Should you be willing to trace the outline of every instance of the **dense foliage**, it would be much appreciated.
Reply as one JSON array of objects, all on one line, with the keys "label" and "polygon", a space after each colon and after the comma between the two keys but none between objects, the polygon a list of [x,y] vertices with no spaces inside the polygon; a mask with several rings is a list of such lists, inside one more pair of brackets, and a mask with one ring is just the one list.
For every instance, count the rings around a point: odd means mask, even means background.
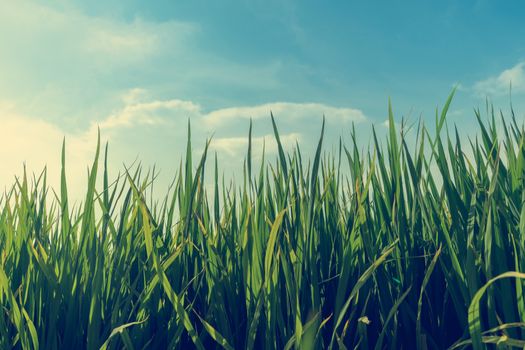
[{"label": "dense foliage", "polygon": [[[465,139],[457,130],[450,136],[445,117],[452,95],[430,130],[420,123],[408,142],[405,123],[397,131],[390,111],[388,135],[383,146],[375,133],[369,151],[360,152],[353,132],[351,145],[340,145],[339,152],[323,155],[321,138],[312,164],[303,162],[299,148],[285,154],[272,116],[279,153],[274,166],[264,160],[256,170],[252,163],[251,126],[243,182],[230,186],[221,183],[216,159],[210,171],[215,185],[203,187],[207,148],[194,168],[189,132],[186,157],[165,200],[157,202],[147,199],[154,177],[135,167],[113,182],[108,179],[107,154],[99,172],[99,149],[90,172],[85,201],[76,208],[68,203],[64,156],[61,186],[56,192],[47,189],[45,172],[30,181],[24,175],[0,200],[0,348],[36,349],[251,348],[443,349],[448,347],[525,346],[525,304],[522,278],[525,264],[525,132],[514,116],[497,122],[490,109],[486,123],[477,111],[478,139]],[[96,187],[99,175],[103,186]]]}]

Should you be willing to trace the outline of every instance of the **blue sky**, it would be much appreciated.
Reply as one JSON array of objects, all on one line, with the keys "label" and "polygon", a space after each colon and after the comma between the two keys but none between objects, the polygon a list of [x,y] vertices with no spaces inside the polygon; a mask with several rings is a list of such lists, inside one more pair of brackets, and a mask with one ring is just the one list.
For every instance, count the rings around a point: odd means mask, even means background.
[{"label": "blue sky", "polygon": [[525,5],[520,1],[437,1],[373,2],[335,1],[329,4],[316,1],[155,1],[2,1],[0,5],[0,121],[4,131],[0,151],[0,183],[10,184],[25,162],[32,171],[47,165],[51,177],[58,173],[60,142],[65,135],[68,146],[68,165],[72,180],[82,184],[86,167],[93,155],[96,130],[100,127],[103,140],[109,141],[114,171],[138,157],[146,166],[157,164],[167,176],[177,167],[184,148],[186,123],[189,118],[193,124],[194,143],[201,146],[206,138],[213,134],[212,150],[217,151],[225,168],[234,173],[238,172],[245,151],[249,117],[255,119],[255,145],[261,147],[264,141],[270,154],[274,149],[268,113],[273,110],[286,143],[291,146],[296,140],[308,152],[318,135],[322,114],[327,118],[328,149],[341,137],[347,138],[351,125],[355,123],[365,146],[373,123],[379,130],[386,118],[388,97],[392,99],[396,117],[408,116],[413,121],[420,116],[431,121],[436,107],[442,105],[454,85],[459,86],[448,121],[468,130],[474,120],[473,107],[483,107],[488,96],[498,109],[509,110],[509,84],[512,80],[514,107],[522,121],[525,108],[525,25]]}]

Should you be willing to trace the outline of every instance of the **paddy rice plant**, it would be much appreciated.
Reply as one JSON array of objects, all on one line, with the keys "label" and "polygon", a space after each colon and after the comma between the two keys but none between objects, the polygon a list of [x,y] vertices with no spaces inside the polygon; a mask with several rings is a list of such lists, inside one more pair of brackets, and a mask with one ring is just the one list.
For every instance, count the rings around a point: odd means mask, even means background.
[{"label": "paddy rice plant", "polygon": [[[209,140],[199,160],[193,161],[189,127],[186,157],[165,197],[159,201],[148,200],[156,175],[137,166],[125,169],[115,180],[108,177],[108,148],[101,150],[99,141],[81,205],[72,205],[68,193],[64,147],[60,189],[48,188],[45,171],[35,176],[22,175],[0,200],[0,349],[370,349],[523,348],[525,344],[525,133],[514,114],[499,118],[490,108],[486,116],[475,110],[478,134],[470,140],[445,120],[452,94],[430,128],[421,122],[409,132],[404,122],[399,129],[389,108],[389,134],[382,140],[374,130],[370,149],[359,151],[354,131],[349,145],[340,142],[338,152],[323,153],[324,121],[315,155],[308,161],[298,147],[286,153],[281,144],[275,119],[270,117],[279,151],[275,160],[264,156],[257,164],[253,162],[250,124],[242,182],[227,186],[221,181],[218,160],[208,153]],[[204,186],[205,175],[214,178],[212,186]]]}]

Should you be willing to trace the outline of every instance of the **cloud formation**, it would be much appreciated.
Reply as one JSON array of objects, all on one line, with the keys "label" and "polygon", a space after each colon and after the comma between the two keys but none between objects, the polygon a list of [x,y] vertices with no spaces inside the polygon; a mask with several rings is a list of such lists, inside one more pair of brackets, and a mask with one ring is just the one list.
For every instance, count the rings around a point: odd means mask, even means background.
[{"label": "cloud formation", "polygon": [[499,75],[490,77],[484,80],[479,81],[474,84],[473,88],[476,94],[483,97],[488,96],[486,95],[493,96],[508,94],[512,85],[512,92],[525,92],[525,62],[520,62],[514,66],[501,72]]},{"label": "cloud formation", "polygon": [[89,68],[99,64],[117,66],[138,62],[151,55],[158,54],[169,42],[170,50],[181,49],[187,38],[197,30],[196,25],[191,23],[179,21],[169,21],[160,23],[144,21],[139,18],[129,21],[90,16],[83,13],[70,6],[54,7],[35,2],[21,0],[16,2],[0,2],[0,27],[2,31],[0,37],[4,45],[14,50],[10,52],[6,50],[4,56],[17,58],[32,53],[39,53],[43,55],[31,57],[35,61],[46,62],[45,57],[61,55],[70,62],[62,63],[75,63],[82,62]]},{"label": "cloud formation", "polygon": [[221,124],[234,120],[245,119],[256,119],[267,118],[270,111],[275,114],[294,122],[301,120],[307,120],[313,117],[318,118],[324,115],[329,122],[345,124],[352,122],[360,123],[366,120],[364,113],[360,109],[346,108],[339,108],[318,103],[296,103],[276,102],[253,106],[225,108],[210,112],[203,117],[204,123],[210,127],[216,127]]},{"label": "cloud formation", "polygon": [[178,118],[184,115],[188,118],[200,115],[200,106],[190,101],[174,99],[173,100],[132,103],[126,106],[115,114],[111,115],[106,119],[98,123],[98,127],[105,130],[117,128],[130,127],[146,125],[166,125],[173,122],[173,115]]},{"label": "cloud formation", "polygon": [[0,98],[13,101],[23,114],[38,115],[69,128],[85,128],[93,118],[103,118],[117,103],[121,93],[136,85],[151,85],[158,77],[158,71],[166,68],[166,64],[159,64],[159,60],[167,63],[166,56],[174,57],[172,63],[185,56],[191,46],[190,38],[198,31],[198,24],[172,20],[161,22],[146,21],[138,17],[130,20],[92,16],[78,10],[71,3],[61,2],[45,5],[40,2],[21,0],[16,2],[0,1],[0,40],[2,47],[0,58],[0,69],[2,76],[0,83]]},{"label": "cloud formation", "polygon": [[[242,137],[232,137],[214,138],[211,144],[212,148],[218,152],[226,152],[227,155],[233,157],[239,157],[247,151],[248,147],[248,139],[247,135]],[[255,152],[259,153],[264,149],[266,154],[273,154],[277,152],[277,146],[274,140],[274,134],[267,134],[262,136],[252,138],[252,146]],[[300,143],[302,139],[301,133],[288,133],[290,134],[280,135],[280,140],[284,148],[292,148],[296,142]]]},{"label": "cloud formation", "polygon": [[[304,151],[316,143],[323,115],[327,122],[327,135],[337,137],[354,122],[363,124],[367,119],[360,109],[330,105],[329,98],[315,94],[315,98],[324,102],[312,102],[304,91],[316,91],[321,82],[306,64],[277,53],[259,60],[249,60],[224,50],[210,50],[205,24],[171,18],[160,21],[140,16],[128,17],[103,16],[84,11],[70,2],[41,2],[21,0],[16,2],[0,1],[0,40],[2,47],[0,58],[0,100],[8,101],[0,104],[0,123],[4,135],[0,155],[3,166],[0,170],[0,184],[11,184],[15,173],[19,174],[25,161],[30,172],[37,172],[48,165],[50,185],[59,175],[61,141],[66,138],[67,164],[73,188],[83,188],[87,166],[91,163],[99,128],[103,142],[109,141],[113,169],[121,170],[121,165],[140,158],[145,166],[156,164],[170,171],[184,153],[188,119],[192,126],[192,140],[196,151],[202,148],[206,139],[213,136],[211,147],[224,161],[221,167],[235,172],[246,150],[249,119],[253,119],[254,128],[253,141],[254,153],[261,151],[264,143],[268,156],[276,151],[269,115],[271,110],[276,119],[284,146],[290,149],[298,140]],[[287,94],[291,86],[296,86],[296,94]],[[279,96],[279,102],[264,103],[275,99],[271,96]],[[301,99],[308,102],[302,103],[285,101]],[[312,83],[317,89],[305,89]]]},{"label": "cloud formation", "polygon": [[322,116],[327,116],[327,135],[338,137],[345,127],[350,127],[350,122],[362,123],[368,119],[359,109],[337,107],[315,103],[271,103],[260,105],[226,108],[207,111],[198,103],[181,99],[161,100],[148,100],[146,90],[132,89],[121,96],[122,106],[105,118],[93,122],[83,131],[69,132],[54,123],[16,112],[12,103],[0,103],[0,122],[5,136],[2,141],[4,147],[0,148],[0,157],[3,163],[0,180],[3,185],[12,184],[14,173],[20,174],[23,161],[27,164],[29,172],[39,172],[47,165],[51,187],[57,188],[60,169],[60,151],[62,139],[66,140],[67,167],[72,183],[70,187],[81,192],[84,187],[86,169],[92,161],[98,129],[103,143],[108,141],[110,146],[110,159],[119,161],[110,165],[113,173],[122,170],[120,163],[130,164],[137,159],[146,167],[158,165],[171,177],[184,153],[187,136],[187,121],[192,123],[192,142],[197,153],[201,151],[207,138],[212,137],[210,152],[217,152],[223,168],[233,173],[241,170],[239,160],[244,157],[248,143],[247,131],[250,117],[254,120],[253,145],[254,157],[258,157],[264,148],[267,155],[275,154],[277,149],[270,122],[270,110],[275,114],[284,147],[290,150],[298,141],[302,150],[307,152],[315,146]]}]

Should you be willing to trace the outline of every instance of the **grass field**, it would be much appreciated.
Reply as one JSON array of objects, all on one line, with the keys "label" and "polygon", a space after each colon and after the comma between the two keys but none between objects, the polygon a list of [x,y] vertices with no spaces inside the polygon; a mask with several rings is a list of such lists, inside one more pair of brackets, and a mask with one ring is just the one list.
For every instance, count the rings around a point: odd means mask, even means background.
[{"label": "grass field", "polygon": [[[360,152],[356,142],[341,146],[334,154],[322,153],[323,129],[315,157],[306,161],[298,149],[285,153],[272,117],[279,156],[253,165],[251,141],[247,150],[243,181],[229,187],[219,180],[220,167],[206,151],[194,163],[189,139],[185,161],[164,201],[148,201],[153,176],[135,168],[117,179],[108,179],[107,156],[98,148],[81,206],[69,204],[64,157],[61,186],[56,192],[46,187],[46,173],[32,178],[23,177],[0,198],[0,349],[146,349],[186,348],[336,349],[441,349],[450,347],[482,349],[489,345],[500,348],[525,346],[525,302],[524,298],[525,256],[525,131],[513,115],[499,118],[489,108],[487,116],[476,113],[478,138],[470,140],[445,122],[452,94],[431,128],[414,124],[408,143],[405,128],[397,129],[390,111],[388,138],[374,138],[368,152]],[[205,172],[216,180],[212,186],[203,187]],[[103,186],[95,188],[100,176]]]}]

